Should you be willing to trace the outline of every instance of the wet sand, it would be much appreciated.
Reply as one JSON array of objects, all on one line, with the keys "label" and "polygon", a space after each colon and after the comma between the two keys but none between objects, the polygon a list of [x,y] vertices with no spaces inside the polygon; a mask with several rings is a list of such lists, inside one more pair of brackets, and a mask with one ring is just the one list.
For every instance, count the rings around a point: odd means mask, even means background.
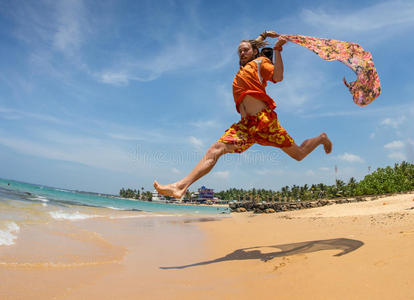
[{"label": "wet sand", "polygon": [[229,217],[155,217],[115,219],[102,218],[77,221],[58,221],[22,227],[15,245],[0,248],[0,299],[252,299],[414,299],[414,193],[384,198],[368,202],[335,205],[305,210],[265,215],[255,215],[251,213],[233,214]]}]

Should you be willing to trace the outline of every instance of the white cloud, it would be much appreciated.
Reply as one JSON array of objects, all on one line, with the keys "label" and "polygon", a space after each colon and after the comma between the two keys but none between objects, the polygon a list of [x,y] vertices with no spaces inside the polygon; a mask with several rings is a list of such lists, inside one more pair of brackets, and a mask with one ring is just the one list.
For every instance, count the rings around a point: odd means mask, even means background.
[{"label": "white cloud", "polygon": [[8,11],[16,23],[15,36],[38,50],[48,51],[52,48],[73,58],[75,53],[79,50],[85,40],[86,36],[90,31],[86,9],[82,0],[72,0],[70,1],[59,1],[53,2],[38,1],[25,3],[25,5],[11,4]]},{"label": "white cloud", "polygon": [[97,73],[96,75],[98,78],[98,80],[104,83],[121,86],[126,85],[128,84],[130,79],[127,74],[123,72],[107,71],[108,72]]},{"label": "white cloud", "polygon": [[401,116],[400,118],[394,118],[396,119],[388,118],[387,118],[382,121],[381,120],[381,125],[392,127],[392,128],[397,129],[401,124],[405,122],[406,118],[405,116]]},{"label": "white cloud", "polygon": [[70,56],[74,55],[81,45],[83,41],[84,37],[83,38],[84,33],[88,31],[87,26],[86,18],[84,18],[85,10],[82,0],[74,0],[70,1],[62,1],[56,2],[57,6],[56,23],[57,29],[53,37],[53,44],[57,49]]},{"label": "white cloud", "polygon": [[27,118],[39,120],[40,121],[58,124],[68,124],[68,122],[66,122],[60,119],[50,115],[45,114],[41,114],[30,112],[12,109],[11,108],[3,107],[0,106],[0,117],[10,120],[29,119]]},{"label": "white cloud", "polygon": [[223,67],[229,63],[233,55],[228,55],[224,56],[220,53],[233,53],[230,49],[229,42],[224,43],[217,43],[221,39],[227,40],[226,34],[220,34],[213,39],[203,40],[196,36],[187,32],[173,32],[169,37],[167,43],[161,43],[158,51],[154,51],[138,56],[121,55],[121,59],[118,53],[114,53],[112,56],[117,57],[116,66],[112,71],[109,67],[105,72],[95,74],[101,82],[115,85],[126,84],[130,81],[137,81],[146,82],[154,80],[166,73],[172,72],[177,70],[194,69],[199,68],[205,70],[212,70]]},{"label": "white cloud", "polygon": [[200,120],[198,121],[189,123],[192,125],[198,128],[203,128],[201,129],[212,127],[217,127],[217,121],[211,120]]},{"label": "white cloud", "polygon": [[375,133],[371,133],[369,137],[371,138],[369,139],[374,139],[376,134]]},{"label": "white cloud", "polygon": [[406,155],[404,153],[400,152],[393,152],[388,155],[388,156],[390,159],[402,161],[407,159]]},{"label": "white cloud", "polygon": [[190,136],[188,139],[189,143],[195,148],[198,150],[200,150],[203,146],[204,144],[202,140],[197,138],[193,136]]},{"label": "white cloud", "polygon": [[[171,136],[168,137],[164,135],[150,129],[141,129],[131,128],[127,126],[116,126],[116,128],[112,128],[111,124],[102,123],[101,127],[110,128],[109,130],[115,130],[106,134],[110,137],[110,138],[123,141],[147,141],[154,142],[156,141],[165,143],[170,141]],[[177,140],[179,138],[173,138],[173,140]],[[103,130],[107,131],[108,129]]]},{"label": "white cloud", "polygon": [[305,175],[308,176],[312,176],[310,177],[315,176],[315,172],[313,170],[310,170],[306,171]]},{"label": "white cloud", "polygon": [[128,135],[117,133],[108,133],[108,136],[114,139],[122,140],[127,141],[133,141],[144,140],[144,138],[142,136]]},{"label": "white cloud", "polygon": [[364,160],[360,157],[357,155],[349,153],[345,153],[338,156],[338,159],[348,162],[363,162]]},{"label": "white cloud", "polygon": [[[17,1],[11,2],[7,5],[7,12],[13,21],[13,36],[27,45],[27,58],[22,56],[22,60],[28,60],[33,71],[20,75],[27,78],[33,79],[33,73],[37,75],[39,73],[62,80],[66,84],[70,84],[73,78],[74,71],[80,71],[90,75],[89,66],[84,60],[83,46],[93,32],[89,23],[93,16],[88,11],[82,0],[71,0],[69,1],[32,1],[24,3],[24,5]],[[79,89],[79,85],[73,84],[73,89]]]},{"label": "white cloud", "polygon": [[285,171],[279,168],[275,168],[273,169],[258,169],[254,171],[257,174],[263,176],[267,176],[271,175],[273,176],[277,176],[281,175],[285,173]]},{"label": "white cloud", "polygon": [[[389,115],[389,112],[392,111],[396,114],[402,114],[407,112],[412,106],[404,104],[402,105],[387,106],[375,107],[370,106],[368,110],[366,109],[361,109],[360,107],[354,106],[354,109],[346,111],[344,110],[339,110],[328,112],[322,112],[307,114],[303,114],[304,117],[314,118],[327,117],[355,116],[361,116],[365,118],[369,117],[374,116],[378,119],[378,116]],[[383,125],[388,125],[393,124],[396,122],[388,117],[379,123],[385,122]],[[375,137],[375,133],[372,133],[371,136]],[[405,120],[405,116],[403,116],[402,119]]]},{"label": "white cloud", "polygon": [[229,178],[230,172],[228,171],[217,171],[212,173],[213,176],[219,179],[223,179],[225,180]]},{"label": "white cloud", "polygon": [[181,174],[181,171],[176,168],[172,168],[172,170],[171,171],[176,174]]},{"label": "white cloud", "polygon": [[[112,64],[112,68],[107,64],[105,71],[97,74],[100,81],[109,84],[126,84],[130,81],[138,81],[145,82],[154,80],[166,73],[177,71],[192,71],[198,68],[205,70],[213,70],[222,68],[234,59],[235,48],[233,41],[234,30],[229,31],[224,28],[209,38],[205,38],[206,33],[210,32],[210,28],[203,28],[203,23],[199,18],[200,6],[197,2],[181,4],[172,2],[162,4],[155,1],[149,1],[142,7],[140,25],[147,30],[137,30],[137,40],[142,40],[142,46],[138,49],[133,49],[133,54],[129,55],[123,47],[114,47],[107,61]],[[157,45],[148,51],[148,44]],[[175,13],[179,6],[180,14]],[[114,22],[115,27],[121,22]]]},{"label": "white cloud", "polygon": [[397,30],[403,26],[414,26],[414,3],[411,1],[386,1],[381,3],[370,6],[350,12],[327,11],[322,9],[313,10],[306,9],[302,11],[302,19],[309,24],[330,30],[340,30],[358,32],[366,32],[383,29],[384,31],[390,29]]},{"label": "white cloud", "polygon": [[332,170],[330,168],[324,167],[320,167],[319,170],[326,172]]},{"label": "white cloud", "polygon": [[0,137],[0,143],[20,153],[49,159],[79,163],[85,165],[99,168],[128,173],[134,171],[133,163],[134,159],[131,154],[123,149],[105,141],[93,137],[69,135],[50,132],[45,134],[41,140],[39,137],[30,139],[15,137],[9,137],[2,133]]},{"label": "white cloud", "polygon": [[[409,156],[410,158],[410,140],[406,143],[400,140],[396,140],[384,145],[384,148],[388,150],[392,150],[394,152],[389,153],[388,156],[390,159],[399,161],[406,160]],[[406,149],[406,153],[405,153],[401,151],[404,147]]]},{"label": "white cloud", "polygon": [[391,142],[385,145],[384,144],[384,148],[389,149],[400,149],[404,147],[404,142],[400,141],[401,140],[397,140],[392,142]]}]

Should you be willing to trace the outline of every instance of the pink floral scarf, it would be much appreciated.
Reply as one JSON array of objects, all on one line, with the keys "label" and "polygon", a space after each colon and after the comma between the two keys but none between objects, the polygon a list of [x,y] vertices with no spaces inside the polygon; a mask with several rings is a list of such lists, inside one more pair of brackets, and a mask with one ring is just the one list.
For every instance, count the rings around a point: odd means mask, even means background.
[{"label": "pink floral scarf", "polygon": [[311,50],[325,60],[329,61],[336,60],[340,61],[352,69],[357,74],[357,80],[349,83],[343,78],[344,82],[353,96],[354,103],[360,106],[365,106],[369,104],[380,95],[381,91],[380,81],[373,62],[371,53],[365,50],[359,45],[355,43],[346,42],[335,40],[298,35],[280,35],[279,38],[287,40],[305,47]]}]

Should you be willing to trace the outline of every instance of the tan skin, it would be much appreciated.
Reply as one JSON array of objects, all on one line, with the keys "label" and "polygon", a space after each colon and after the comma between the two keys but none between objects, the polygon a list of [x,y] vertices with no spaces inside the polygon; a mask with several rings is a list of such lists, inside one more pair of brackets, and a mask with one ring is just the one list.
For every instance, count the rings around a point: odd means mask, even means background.
[{"label": "tan skin", "polygon": [[[209,148],[204,156],[189,174],[180,180],[174,183],[165,185],[161,185],[156,181],[154,181],[154,187],[161,195],[173,197],[177,199],[181,199],[189,186],[203,176],[210,172],[220,157],[226,153],[230,153],[237,149],[237,145],[228,144],[220,142],[216,142]],[[306,140],[299,146],[294,143],[291,147],[280,148],[291,157],[299,161],[306,157],[310,153],[319,145],[323,145],[326,154],[330,153],[332,149],[332,144],[328,137],[325,133],[321,133],[319,136],[312,138]],[[266,103],[251,96],[247,95],[242,101],[239,107],[241,118],[251,115],[255,115],[267,107]],[[281,55],[282,47],[287,41],[280,39],[275,45],[274,58],[275,70],[273,76],[274,82],[279,82],[283,80],[283,63]],[[258,51],[253,49],[250,43],[246,42],[241,42],[238,49],[241,65],[243,66],[255,58]],[[272,31],[267,31],[265,37],[278,37],[279,35]],[[257,40],[263,40],[263,36],[259,36]]]}]

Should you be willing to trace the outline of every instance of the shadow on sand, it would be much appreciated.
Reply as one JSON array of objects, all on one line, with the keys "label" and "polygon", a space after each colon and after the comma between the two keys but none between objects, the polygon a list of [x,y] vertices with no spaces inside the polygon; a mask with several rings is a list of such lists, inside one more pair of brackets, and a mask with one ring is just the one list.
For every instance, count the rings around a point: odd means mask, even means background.
[{"label": "shadow on sand", "polygon": [[[212,260],[182,266],[160,267],[160,269],[181,269],[226,261],[259,259],[265,262],[274,258],[288,256],[298,254],[302,254],[325,250],[342,250],[341,252],[334,255],[335,256],[341,256],[351,252],[361,247],[364,243],[360,241],[351,239],[341,238],[336,239],[332,239],[311,241],[287,244],[254,247],[239,249],[223,257]],[[262,253],[260,248],[272,248],[279,249],[282,251],[276,251],[268,253]]]}]

